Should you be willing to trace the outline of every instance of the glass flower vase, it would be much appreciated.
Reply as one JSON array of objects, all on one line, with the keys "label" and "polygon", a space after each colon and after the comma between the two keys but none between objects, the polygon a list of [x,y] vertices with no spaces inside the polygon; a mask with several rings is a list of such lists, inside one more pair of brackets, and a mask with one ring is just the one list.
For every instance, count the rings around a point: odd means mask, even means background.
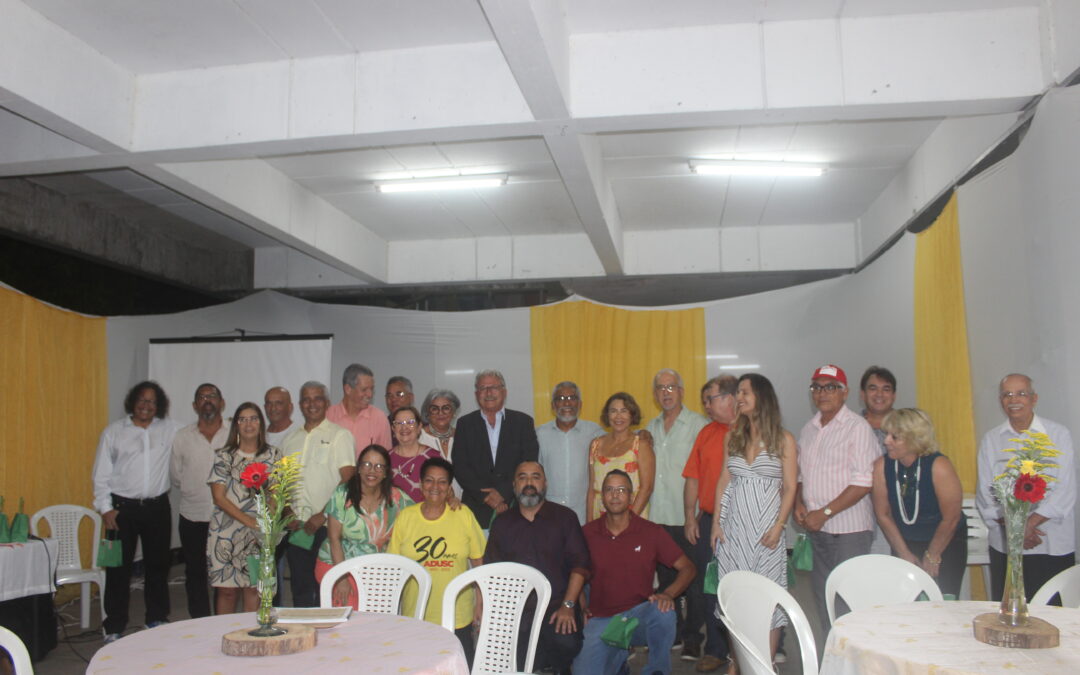
[{"label": "glass flower vase", "polygon": [[259,627],[247,633],[254,637],[270,637],[284,635],[287,631],[275,626],[277,615],[273,605],[273,599],[275,594],[277,581],[275,559],[275,550],[273,546],[265,542],[261,547],[258,561],[259,571],[257,587],[259,599],[259,605],[256,616]]},{"label": "glass flower vase", "polygon": [[1028,624],[1028,612],[1023,575],[1023,558],[1025,530],[1031,504],[1014,498],[1008,498],[1004,504],[1005,537],[1007,561],[1003,593],[999,611],[999,621],[1010,626],[1022,626]]}]

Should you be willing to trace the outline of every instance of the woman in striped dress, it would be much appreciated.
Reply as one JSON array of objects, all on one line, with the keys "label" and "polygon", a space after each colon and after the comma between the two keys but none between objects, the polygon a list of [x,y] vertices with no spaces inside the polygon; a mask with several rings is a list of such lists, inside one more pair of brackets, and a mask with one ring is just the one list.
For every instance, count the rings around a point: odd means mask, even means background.
[{"label": "woman in striped dress", "polygon": [[[784,543],[784,528],[794,504],[798,471],[795,438],[782,427],[778,402],[771,382],[761,374],[744,374],[739,380],[736,395],[738,417],[725,439],[726,462],[716,487],[716,505],[712,530],[712,542],[721,576],[733,570],[747,570],[763,575],[786,588],[786,547]],[[786,615],[778,608],[774,614],[770,633],[771,651],[774,657],[780,637],[780,628],[787,623]]]}]

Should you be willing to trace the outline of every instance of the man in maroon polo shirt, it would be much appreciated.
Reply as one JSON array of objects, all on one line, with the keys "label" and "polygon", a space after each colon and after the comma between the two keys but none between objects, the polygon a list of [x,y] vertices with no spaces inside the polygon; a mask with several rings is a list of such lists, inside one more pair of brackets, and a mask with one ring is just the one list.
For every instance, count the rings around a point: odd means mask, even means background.
[{"label": "man in maroon polo shirt", "polygon": [[[628,651],[607,645],[600,638],[611,619],[619,614],[626,618],[638,618],[639,623],[631,638],[632,645],[648,645],[650,657],[642,673],[671,673],[670,651],[674,642],[676,626],[674,599],[685,590],[696,574],[695,566],[661,526],[641,518],[629,509],[634,495],[630,477],[622,470],[611,470],[603,480],[602,495],[605,515],[582,527],[590,556],[590,599],[585,614],[584,644],[573,665],[574,672],[604,675],[615,675],[626,662]],[[658,563],[674,568],[678,574],[669,586],[661,590],[653,589],[654,572]]]}]

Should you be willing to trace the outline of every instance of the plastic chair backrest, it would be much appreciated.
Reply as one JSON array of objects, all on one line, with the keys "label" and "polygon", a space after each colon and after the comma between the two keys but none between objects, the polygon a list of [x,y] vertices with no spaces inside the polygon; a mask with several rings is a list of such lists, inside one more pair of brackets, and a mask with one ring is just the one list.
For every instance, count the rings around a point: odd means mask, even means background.
[{"label": "plastic chair backrest", "polygon": [[516,667],[518,633],[527,598],[535,592],[536,602],[525,662],[521,671],[532,672],[538,637],[551,596],[551,585],[543,574],[531,566],[508,562],[500,562],[480,566],[469,570],[453,579],[445,588],[442,604],[442,626],[451,631],[455,630],[455,607],[458,594],[474,583],[479,587],[483,604],[482,621],[476,647],[472,675],[496,675],[514,671]]},{"label": "plastic chair backrest", "polygon": [[1057,574],[1045,583],[1033,596],[1029,605],[1048,605],[1055,594],[1060,594],[1061,606],[1071,608],[1080,608],[1080,565],[1076,565]]},{"label": "plastic chair backrest", "polygon": [[[40,536],[39,525],[42,518],[49,524],[50,537],[58,542],[57,569],[60,573],[67,570],[91,569],[96,567],[99,542],[101,537],[102,521],[101,516],[96,512],[80,505],[62,504],[43,508],[32,515],[30,521],[30,531],[36,536]],[[90,518],[93,524],[91,561],[89,568],[84,568],[81,559],[78,532],[83,517]]]},{"label": "plastic chair backrest", "polygon": [[842,597],[852,611],[877,605],[898,604],[915,602],[921,593],[925,593],[930,601],[943,601],[941,591],[932,577],[919,567],[897,557],[877,554],[868,554],[848,559],[833,569],[826,581],[826,603],[830,624],[836,620],[835,611],[836,595]]},{"label": "plastic chair backrest", "polygon": [[15,633],[0,625],[0,647],[7,651],[11,658],[14,668],[15,675],[33,675],[33,670],[31,660],[28,652],[23,642]]},{"label": "plastic chair backrest", "polygon": [[803,673],[818,673],[817,647],[810,625],[803,610],[794,597],[778,584],[763,576],[750,571],[735,571],[726,573],[721,579],[716,592],[722,612],[760,656],[771,654],[769,635],[774,609],[779,606],[785,611],[798,639]]},{"label": "plastic chair backrest", "polygon": [[729,638],[729,646],[738,664],[740,674],[745,673],[749,675],[776,675],[768,659],[758,653],[750,642],[732,623],[726,616],[721,616],[721,620],[727,629]]},{"label": "plastic chair backrest", "polygon": [[988,529],[979,513],[973,497],[969,497],[962,500],[962,512],[966,515],[967,531],[967,538],[986,539],[988,536]]},{"label": "plastic chair backrest", "polygon": [[417,562],[399,555],[384,553],[374,553],[348,559],[331,567],[322,579],[320,586],[320,607],[332,607],[332,588],[338,579],[350,573],[358,588],[358,611],[386,614],[399,614],[403,588],[410,578],[416,579],[419,589],[414,615],[417,619],[423,619],[429,599],[432,583],[431,575]]}]

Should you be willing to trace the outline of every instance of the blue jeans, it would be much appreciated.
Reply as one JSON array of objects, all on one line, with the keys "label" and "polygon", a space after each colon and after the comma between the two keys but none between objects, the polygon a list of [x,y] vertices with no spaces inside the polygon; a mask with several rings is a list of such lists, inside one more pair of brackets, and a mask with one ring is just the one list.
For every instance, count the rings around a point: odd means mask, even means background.
[{"label": "blue jeans", "polygon": [[[648,645],[648,660],[641,673],[671,673],[671,660],[670,651],[674,643],[676,628],[675,611],[661,612],[652,602],[646,601],[621,614],[629,618],[637,618],[639,623],[630,640],[633,646]],[[608,645],[599,639],[611,618],[593,617],[584,626],[584,645],[573,663],[573,672],[600,675],[616,675],[624,665],[628,657],[628,652]]]}]

